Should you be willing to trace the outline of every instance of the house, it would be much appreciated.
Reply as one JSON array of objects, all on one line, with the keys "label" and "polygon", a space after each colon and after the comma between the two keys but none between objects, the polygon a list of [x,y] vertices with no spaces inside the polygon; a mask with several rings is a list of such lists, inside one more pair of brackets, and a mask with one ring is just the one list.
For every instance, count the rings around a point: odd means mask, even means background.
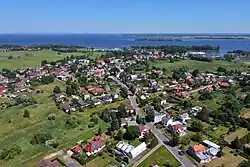
[{"label": "house", "polygon": [[71,151],[74,153],[80,153],[82,151],[82,147],[79,145],[77,145],[73,147],[72,146]]},{"label": "house", "polygon": [[64,102],[62,101],[66,100],[67,95],[65,94],[67,93],[59,93],[54,95],[56,96],[54,98],[56,102]]},{"label": "house", "polygon": [[84,147],[84,151],[85,150],[87,155],[89,156],[99,152],[105,147],[105,143],[102,141],[101,140],[100,136],[95,136],[93,140],[88,144]]},{"label": "house", "polygon": [[162,99],[164,100],[161,100],[160,104],[163,105],[165,105],[167,103],[166,100],[167,99]]},{"label": "house", "polygon": [[179,118],[179,119],[182,123],[182,124],[186,125],[187,124],[186,121],[191,120],[191,116],[190,118],[188,113],[184,113],[180,115]]},{"label": "house", "polygon": [[171,119],[168,123],[168,125],[167,125],[170,129],[172,131],[180,136],[185,136],[186,134],[185,130],[186,130],[182,125],[182,123],[178,121],[171,121]]},{"label": "house", "polygon": [[93,94],[96,95],[103,93],[105,91],[101,88],[94,88],[92,91]]},{"label": "house", "polygon": [[103,96],[101,99],[103,102],[108,103],[112,102],[113,101],[112,97],[108,96]]},{"label": "house", "polygon": [[63,111],[67,113],[71,111],[75,111],[75,108],[67,104],[63,106],[62,109]]},{"label": "house", "polygon": [[77,105],[78,108],[84,108],[90,105],[89,103],[82,101],[78,101],[76,105]]},{"label": "house", "polygon": [[130,154],[129,154],[131,158],[135,158],[136,157],[140,154],[147,149],[147,146],[145,142],[142,143],[130,151]]},{"label": "house", "polygon": [[189,93],[185,92],[179,92],[175,94],[177,95],[177,96],[181,98],[189,98]]},{"label": "house", "polygon": [[113,92],[112,94],[111,92],[111,97],[114,99],[112,100],[117,99],[119,98],[119,95],[118,94]]},{"label": "house", "polygon": [[139,138],[143,138],[145,134],[149,133],[149,129],[147,125],[146,125],[140,124],[142,125],[139,125],[140,134]]},{"label": "house", "polygon": [[99,105],[103,102],[99,99],[93,99],[92,102],[92,104],[97,105]]},{"label": "house", "polygon": [[2,97],[7,91],[4,87],[0,87],[0,97]]},{"label": "house", "polygon": [[39,163],[37,167],[61,167],[62,165],[56,160],[42,159]]},{"label": "house", "polygon": [[[217,158],[217,155],[220,150],[220,146],[208,140],[204,140],[203,143],[204,144],[200,144],[192,146],[189,147],[187,152],[200,163],[207,163],[216,158]],[[205,146],[205,144],[208,147],[207,149]]]},{"label": "house", "polygon": [[168,123],[171,118],[170,114],[166,112],[165,116],[163,117],[161,122],[162,122],[163,125],[168,125]]},{"label": "house", "polygon": [[225,88],[230,86],[230,84],[226,82],[221,82],[219,83],[220,87]]},{"label": "house", "polygon": [[134,158],[140,154],[147,149],[147,146],[145,142],[142,143],[136,147],[134,147],[130,145],[123,141],[121,141],[116,145],[116,149],[125,155],[126,155],[133,159]]},{"label": "house", "polygon": [[165,115],[165,113],[160,113],[154,110],[154,123],[158,123],[162,121],[162,119]]},{"label": "house", "polygon": [[135,110],[132,105],[127,105],[125,108],[127,113],[134,113],[135,111]]},{"label": "house", "polygon": [[149,86],[152,87],[156,86],[157,85],[157,81],[153,79],[149,80]]}]

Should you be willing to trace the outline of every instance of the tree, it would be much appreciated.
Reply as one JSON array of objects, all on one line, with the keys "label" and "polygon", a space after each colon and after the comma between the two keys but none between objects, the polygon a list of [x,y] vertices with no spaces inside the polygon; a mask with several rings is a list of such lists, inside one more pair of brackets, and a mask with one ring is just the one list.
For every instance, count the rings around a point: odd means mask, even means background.
[{"label": "tree", "polygon": [[97,115],[93,115],[92,118],[93,123],[98,124],[99,121],[99,117]]},{"label": "tree", "polygon": [[121,140],[123,138],[123,134],[124,134],[122,130],[121,129],[117,131],[119,132],[116,133],[115,139],[117,140]]},{"label": "tree", "polygon": [[248,93],[244,100],[244,104],[247,105],[245,106],[249,108],[250,106],[250,94]]},{"label": "tree", "polygon": [[111,121],[111,117],[109,112],[107,111],[103,111],[101,115],[101,119],[105,122],[107,123]]},{"label": "tree", "polygon": [[56,93],[61,93],[61,90],[59,86],[55,86],[53,92]]},{"label": "tree", "polygon": [[13,57],[14,56],[10,55],[9,54],[8,59],[13,59]]},{"label": "tree", "polygon": [[73,104],[77,104],[78,103],[78,99],[74,98],[73,97],[71,101]]},{"label": "tree", "polygon": [[122,119],[123,118],[128,117],[128,113],[126,111],[126,105],[123,103],[121,103],[118,109],[119,115]]},{"label": "tree", "polygon": [[196,132],[200,132],[203,131],[203,123],[202,125],[201,121],[197,120],[193,120],[195,121],[192,121],[190,128],[194,131]]},{"label": "tree", "polygon": [[234,149],[240,149],[242,145],[238,137],[236,137],[231,143],[231,147]]},{"label": "tree", "polygon": [[28,118],[30,117],[29,111],[26,109],[25,108],[23,117]]},{"label": "tree", "polygon": [[199,98],[199,100],[212,100],[213,98],[212,93],[208,92],[210,91],[205,90],[201,92]]},{"label": "tree", "polygon": [[52,135],[51,134],[46,132],[42,130],[42,131],[39,132],[34,135],[31,141],[31,144],[35,145],[36,144],[46,144],[44,143],[48,140],[51,140],[52,139]]},{"label": "tree", "polygon": [[87,157],[85,153],[83,152],[81,152],[77,154],[76,158],[78,162],[82,165],[84,165],[86,162]]},{"label": "tree", "polygon": [[200,73],[199,70],[200,69],[195,69],[192,73],[193,77],[198,77],[199,73]]},{"label": "tree", "polygon": [[70,117],[66,120],[65,125],[67,128],[76,128],[81,122],[79,119],[78,120],[76,116],[72,116]]},{"label": "tree", "polygon": [[250,165],[250,160],[245,160],[241,162],[238,166],[239,167],[249,167]]},{"label": "tree", "polygon": [[98,130],[98,135],[100,136],[102,134],[102,130],[100,126]]},{"label": "tree", "polygon": [[72,86],[67,86],[66,89],[66,94],[70,96],[74,94],[74,90],[70,87]]},{"label": "tree", "polygon": [[154,111],[152,110],[148,111],[147,112],[146,120],[149,122],[154,122],[154,116],[155,118]]},{"label": "tree", "polygon": [[191,140],[195,142],[199,142],[198,143],[202,142],[202,139],[201,134],[196,134],[192,136],[191,135]]},{"label": "tree", "polygon": [[123,137],[124,137],[124,139],[128,140],[132,140],[138,137],[139,137],[139,135],[140,131],[138,126],[130,126],[128,127],[127,127],[126,131]]},{"label": "tree", "polygon": [[209,120],[209,110],[205,107],[203,107],[201,111],[197,114],[197,119],[198,117],[201,121],[208,122]]},{"label": "tree", "polygon": [[174,147],[179,144],[179,139],[180,139],[178,134],[174,133],[172,133],[171,145]]},{"label": "tree", "polygon": [[111,129],[112,131],[117,130],[121,127],[120,126],[119,123],[117,119],[112,119],[111,125]]},{"label": "tree", "polygon": [[128,92],[127,88],[123,87],[121,89],[121,95],[123,98],[127,98],[128,94]]},{"label": "tree", "polygon": [[130,87],[130,92],[131,90],[132,94],[135,94],[136,92],[136,87],[133,83]]}]

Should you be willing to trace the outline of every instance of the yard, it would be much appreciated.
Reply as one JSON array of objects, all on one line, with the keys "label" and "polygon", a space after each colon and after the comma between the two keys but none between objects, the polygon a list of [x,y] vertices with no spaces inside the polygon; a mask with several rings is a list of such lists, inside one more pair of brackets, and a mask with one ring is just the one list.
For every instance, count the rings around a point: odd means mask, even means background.
[{"label": "yard", "polygon": [[237,69],[238,70],[242,70],[247,69],[247,65],[245,64],[240,63],[236,62],[221,61],[215,60],[211,62],[198,61],[192,60],[185,60],[175,61],[174,63],[170,63],[169,60],[159,60],[151,63],[151,66],[154,66],[160,68],[166,68],[168,72],[170,72],[174,69],[176,68],[180,68],[184,66],[186,66],[190,69],[189,70],[199,69],[199,70],[204,72],[207,71],[211,71],[215,72],[216,71],[218,67],[223,67],[227,69],[229,68],[233,70]]},{"label": "yard", "polygon": [[[223,151],[225,154],[223,157],[216,159],[212,161],[205,165],[207,167],[213,167],[222,166],[224,165],[226,167],[235,167],[242,161],[246,159],[238,155],[237,157],[229,152],[233,150],[232,149],[228,147],[225,147],[223,150]],[[204,165],[199,165],[202,166]]]},{"label": "yard", "polygon": [[[90,119],[90,114],[99,112],[106,108],[119,107],[120,102],[104,105],[91,109],[87,109],[83,112],[76,112],[75,115],[80,119],[81,123],[77,128],[72,129],[68,129],[64,126],[66,121],[69,116],[62,111],[57,108],[52,99],[52,92],[55,85],[59,85],[63,88],[63,83],[56,82],[51,84],[39,86],[38,89],[45,91],[40,94],[35,94],[34,96],[38,103],[34,105],[26,107],[25,108],[20,106],[12,107],[7,109],[1,110],[0,115],[0,143],[1,141],[0,147],[2,148],[10,144],[18,144],[22,150],[22,154],[9,161],[0,161],[0,166],[34,166],[38,163],[41,158],[50,153],[60,149],[67,149],[75,145],[76,142],[80,140],[86,140],[92,138],[101,126],[103,132],[105,132],[109,126],[101,120],[92,128],[88,128],[88,123]],[[35,133],[43,129],[52,134],[53,138],[55,138],[59,145],[57,149],[50,149],[43,146],[37,145],[31,145],[30,142],[31,139]],[[56,116],[56,120],[50,122],[47,118],[50,113],[54,113]],[[24,109],[28,109],[30,114],[30,118],[23,118]],[[123,103],[127,103],[128,101],[124,99]]]},{"label": "yard", "polygon": [[97,156],[92,160],[85,165],[88,167],[106,167],[108,165],[113,164],[117,164],[117,162],[114,158],[110,157],[107,153],[104,152],[102,156]]},{"label": "yard", "polygon": [[145,160],[138,166],[141,167],[150,167],[151,164],[156,164],[161,167],[165,165],[163,164],[169,164],[173,167],[179,167],[181,165],[175,158],[165,147],[162,146],[159,148]]}]

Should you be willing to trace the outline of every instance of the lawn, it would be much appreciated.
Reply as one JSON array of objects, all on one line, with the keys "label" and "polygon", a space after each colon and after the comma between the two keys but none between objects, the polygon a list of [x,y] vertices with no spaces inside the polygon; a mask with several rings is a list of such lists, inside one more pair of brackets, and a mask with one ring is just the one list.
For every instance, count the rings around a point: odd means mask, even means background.
[{"label": "lawn", "polygon": [[248,132],[249,131],[245,128],[240,128],[238,129],[234,132],[226,136],[225,139],[227,142],[231,142],[232,141],[237,137],[241,138],[247,134]]},{"label": "lawn", "polygon": [[242,70],[247,69],[247,65],[238,62],[234,62],[222,61],[215,60],[211,62],[198,61],[192,60],[185,60],[175,61],[174,63],[170,63],[169,60],[158,60],[160,61],[155,61],[151,63],[151,66],[154,66],[160,68],[166,68],[168,72],[171,72],[173,69],[183,67],[181,66],[186,66],[190,69],[189,70],[199,69],[199,70],[204,72],[207,71],[216,71],[219,66],[223,67],[227,69],[229,68],[233,70],[237,69],[238,70]]},{"label": "lawn", "polygon": [[151,164],[156,164],[161,167],[165,165],[163,164],[169,164],[174,167],[179,167],[181,165],[175,158],[165,147],[162,146],[159,148],[145,160],[138,166],[141,167],[150,167]]},{"label": "lawn", "polygon": [[113,164],[117,164],[117,162],[114,158],[110,157],[107,153],[104,152],[102,156],[97,156],[92,160],[85,165],[88,167],[106,167],[108,165]]},{"label": "lawn", "polygon": [[[209,167],[213,167],[222,166],[224,165],[226,167],[234,167],[238,166],[238,164],[242,161],[246,159],[242,157],[238,155],[239,156],[235,156],[229,152],[233,150],[232,149],[228,147],[225,147],[223,150],[223,151],[225,154],[223,157],[213,160],[204,166]],[[199,165],[202,166],[204,165]]]},{"label": "lawn", "polygon": [[[63,111],[58,109],[55,105],[52,99],[52,92],[55,85],[59,85],[63,87],[63,83],[56,82],[48,85],[39,86],[38,89],[45,91],[41,94],[34,94],[35,99],[37,100],[38,104],[26,107],[17,106],[2,110],[0,110],[0,147],[2,148],[7,145],[17,143],[22,149],[22,154],[9,161],[0,161],[0,166],[6,166],[10,167],[15,166],[36,166],[40,159],[47,154],[55,151],[61,149],[67,149],[74,145],[77,141],[82,140],[86,140],[92,138],[97,132],[99,127],[101,127],[103,132],[105,132],[109,126],[109,125],[100,120],[98,124],[92,128],[88,128],[88,123],[90,119],[90,114],[94,112],[99,112],[106,108],[119,107],[120,102],[105,105],[95,108],[91,109],[87,109],[83,112],[79,112],[73,113],[81,120],[81,124],[78,127],[73,129],[69,129],[65,128],[65,123],[69,115],[65,114]],[[36,145],[31,145],[30,142],[31,139],[35,133],[43,129],[51,133],[53,137],[58,141],[59,145],[58,149],[50,149],[42,146]],[[56,120],[50,122],[47,118],[50,113],[54,113],[56,116]],[[30,118],[23,118],[24,109],[28,109],[30,114]],[[129,101],[124,99],[123,103],[127,103]]]}]

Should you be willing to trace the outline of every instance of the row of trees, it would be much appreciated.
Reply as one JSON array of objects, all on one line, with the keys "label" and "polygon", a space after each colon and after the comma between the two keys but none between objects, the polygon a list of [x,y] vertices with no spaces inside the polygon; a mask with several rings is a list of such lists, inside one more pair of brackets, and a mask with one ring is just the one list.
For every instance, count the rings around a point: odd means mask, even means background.
[{"label": "row of trees", "polygon": [[183,46],[167,45],[163,45],[161,46],[133,46],[130,48],[135,49],[151,50],[155,50],[153,49],[164,51],[166,53],[185,53],[189,51],[219,51],[219,46],[202,45],[198,46]]}]

